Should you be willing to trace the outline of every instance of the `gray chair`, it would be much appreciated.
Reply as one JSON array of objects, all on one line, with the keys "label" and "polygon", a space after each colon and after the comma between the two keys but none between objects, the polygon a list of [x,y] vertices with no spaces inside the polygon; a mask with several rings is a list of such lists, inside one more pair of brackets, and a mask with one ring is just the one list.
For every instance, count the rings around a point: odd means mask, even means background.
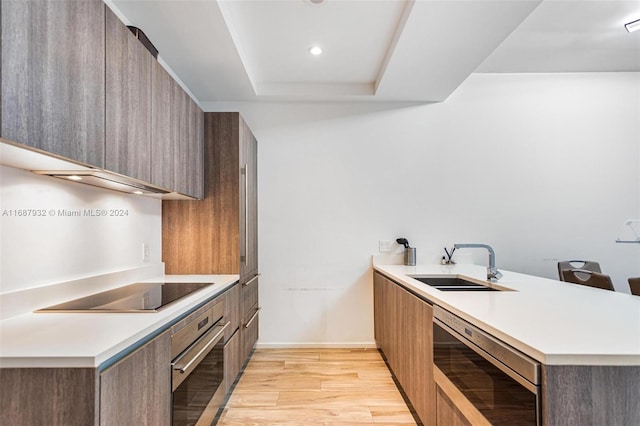
[{"label": "gray chair", "polygon": [[633,277],[628,279],[629,285],[631,292],[632,295],[640,296],[640,277]]},{"label": "gray chair", "polygon": [[611,278],[607,275],[583,269],[571,269],[567,270],[562,270],[563,281],[607,290],[615,291]]},{"label": "gray chair", "polygon": [[585,270],[593,272],[602,273],[599,263],[594,261],[578,260],[569,260],[567,261],[559,261],[557,265],[559,277],[560,281],[565,281],[562,271],[566,270],[577,269]]}]

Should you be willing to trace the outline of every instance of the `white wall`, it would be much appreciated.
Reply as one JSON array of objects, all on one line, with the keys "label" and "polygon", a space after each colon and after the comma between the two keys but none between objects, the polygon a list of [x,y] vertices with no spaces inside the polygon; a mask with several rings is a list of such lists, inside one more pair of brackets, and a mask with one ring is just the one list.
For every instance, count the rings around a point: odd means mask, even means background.
[{"label": "white wall", "polygon": [[[150,245],[150,262],[145,265],[161,262],[161,201],[151,198],[129,195],[33,174],[29,172],[0,165],[0,293],[6,293],[142,266],[142,243]],[[105,209],[109,215],[111,210],[121,210],[127,212],[129,216],[81,217],[60,215],[61,210],[75,211],[80,210],[83,214],[85,209]],[[47,212],[45,217],[23,216],[28,208]]]},{"label": "white wall", "polygon": [[[391,240],[404,235],[417,249],[419,263],[438,262],[445,247],[457,242],[484,242],[496,248],[498,268],[556,278],[556,259],[583,258],[598,260],[621,291],[627,291],[626,277],[640,275],[640,245],[613,243],[624,230],[623,221],[640,215],[640,74],[611,73],[607,74],[521,75],[474,74],[444,103],[426,105],[314,104],[219,104],[214,109],[240,109],[259,140],[259,223],[262,314],[260,344],[346,344],[373,341],[370,255],[378,251],[378,240]],[[485,262],[486,254],[476,253],[478,262]]]}]

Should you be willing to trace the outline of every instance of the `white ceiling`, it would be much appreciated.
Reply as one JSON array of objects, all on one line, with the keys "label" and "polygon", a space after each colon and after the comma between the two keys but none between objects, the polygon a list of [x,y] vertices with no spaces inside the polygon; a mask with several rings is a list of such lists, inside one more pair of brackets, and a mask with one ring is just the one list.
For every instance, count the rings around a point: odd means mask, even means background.
[{"label": "white ceiling", "polygon": [[[445,100],[472,72],[551,72],[640,71],[640,32],[626,33],[623,24],[640,18],[640,0],[325,0],[318,5],[306,0],[105,0],[125,21],[142,29],[160,51],[161,58],[178,76],[202,105],[215,102],[292,100],[315,101],[339,100],[414,101],[432,102]],[[317,57],[309,54],[308,49],[314,45],[322,46],[323,54]]]}]

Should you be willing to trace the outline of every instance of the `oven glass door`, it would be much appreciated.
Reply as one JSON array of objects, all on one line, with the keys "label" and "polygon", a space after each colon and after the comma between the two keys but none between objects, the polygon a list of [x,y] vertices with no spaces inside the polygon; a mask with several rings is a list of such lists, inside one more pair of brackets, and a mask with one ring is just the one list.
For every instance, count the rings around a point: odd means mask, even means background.
[{"label": "oven glass door", "polygon": [[524,387],[466,345],[454,335],[434,322],[434,363],[442,372],[456,387],[484,416],[491,424],[508,426],[521,425],[537,425],[538,413],[537,395]]},{"label": "oven glass door", "polygon": [[172,411],[172,425],[177,426],[196,425],[200,421],[210,425],[216,414],[224,396],[223,384],[224,372],[223,355],[224,339],[220,338],[210,351],[180,384],[173,392]]}]

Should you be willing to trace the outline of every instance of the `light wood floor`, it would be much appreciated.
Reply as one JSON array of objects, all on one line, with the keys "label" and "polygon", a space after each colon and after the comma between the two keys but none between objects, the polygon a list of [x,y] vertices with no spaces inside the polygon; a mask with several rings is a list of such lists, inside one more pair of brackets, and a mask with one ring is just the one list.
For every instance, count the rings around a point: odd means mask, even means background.
[{"label": "light wood floor", "polygon": [[379,353],[374,349],[264,349],[256,350],[231,396],[217,425],[268,425],[345,426],[370,424],[381,425],[412,425],[416,424]]}]

